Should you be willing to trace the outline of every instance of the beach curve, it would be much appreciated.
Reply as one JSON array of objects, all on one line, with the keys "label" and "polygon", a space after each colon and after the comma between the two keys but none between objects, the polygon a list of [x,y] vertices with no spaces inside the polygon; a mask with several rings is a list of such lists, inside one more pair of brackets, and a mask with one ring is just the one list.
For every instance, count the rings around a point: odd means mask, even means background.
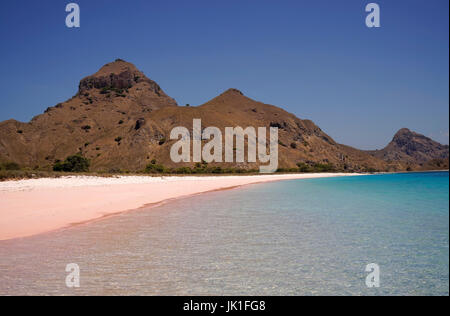
[{"label": "beach curve", "polygon": [[72,226],[76,224],[89,222],[150,205],[157,205],[166,201],[208,192],[233,188],[245,185],[275,181],[360,175],[353,173],[321,173],[319,174],[292,174],[270,175],[234,176],[181,176],[160,177],[138,176],[123,176],[107,178],[86,176],[72,176],[53,179],[48,178],[0,182],[0,240],[6,240],[27,237]]}]

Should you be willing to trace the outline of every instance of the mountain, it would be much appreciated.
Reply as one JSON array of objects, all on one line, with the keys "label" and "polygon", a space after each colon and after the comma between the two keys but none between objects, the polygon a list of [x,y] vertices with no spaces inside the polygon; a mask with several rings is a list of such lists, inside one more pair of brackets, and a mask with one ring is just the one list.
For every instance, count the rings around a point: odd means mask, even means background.
[{"label": "mountain", "polygon": [[[406,164],[386,160],[384,156],[377,153],[367,152],[337,143],[310,120],[300,119],[278,107],[250,99],[237,89],[229,89],[220,95],[200,106],[184,107],[177,106],[176,101],[165,93],[157,83],[148,78],[132,64],[119,59],[102,67],[98,72],[81,80],[77,94],[67,101],[50,108],[27,123],[11,120],[0,122],[0,162],[15,162],[26,168],[48,170],[57,160],[64,160],[67,156],[79,153],[90,159],[92,171],[140,171],[153,160],[168,167],[175,168],[196,165],[192,163],[179,164],[172,162],[169,156],[171,146],[175,141],[170,140],[170,132],[174,127],[183,126],[191,130],[193,119],[201,118],[203,127],[214,126],[220,128],[223,134],[225,127],[243,126],[264,127],[275,126],[279,128],[279,168],[294,168],[299,162],[307,165],[322,164],[332,164],[340,170],[355,171],[367,171],[374,170],[387,171],[404,170]],[[244,169],[257,169],[259,163],[212,163],[222,167],[236,167]]]},{"label": "mountain", "polygon": [[449,151],[449,146],[441,144],[425,136],[412,131],[406,128],[398,130],[393,139],[384,149],[380,150],[370,151],[369,153],[375,157],[382,159],[389,163],[401,163],[406,164],[409,168],[420,169],[448,169]]},{"label": "mountain", "polygon": [[[94,169],[100,168],[129,168],[144,164],[150,143],[145,140],[153,140],[158,137],[162,138],[163,131],[151,123],[151,113],[165,107],[178,108],[175,100],[166,95],[159,85],[148,78],[133,65],[119,59],[102,67],[98,72],[81,80],[79,84],[78,93],[70,99],[46,110],[44,114],[36,116],[28,123],[23,123],[12,120],[0,123],[0,160],[13,161],[28,167],[48,168],[57,160],[61,160],[70,155],[79,152],[92,159]],[[151,134],[149,129],[140,129],[148,118]],[[119,137],[125,138],[122,142],[114,141]]]}]

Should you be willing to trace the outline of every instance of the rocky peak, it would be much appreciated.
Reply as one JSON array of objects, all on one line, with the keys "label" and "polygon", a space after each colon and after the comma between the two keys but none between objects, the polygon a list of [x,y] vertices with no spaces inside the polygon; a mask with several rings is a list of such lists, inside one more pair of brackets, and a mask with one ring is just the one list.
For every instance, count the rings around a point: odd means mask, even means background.
[{"label": "rocky peak", "polygon": [[99,69],[93,76],[98,77],[108,75],[112,73],[115,74],[119,74],[124,72],[127,71],[134,73],[141,73],[136,67],[134,64],[125,61],[121,59],[116,59],[115,61],[110,63],[106,64]]},{"label": "rocky peak", "polygon": [[221,95],[233,95],[244,96],[244,95],[240,90],[233,88],[231,88],[227,90]]},{"label": "rocky peak", "polygon": [[421,137],[425,138],[426,137],[413,132],[410,130],[406,128],[402,128],[395,134],[393,138],[391,143],[397,145],[398,147],[402,147],[414,140],[414,137]]},{"label": "rocky peak", "polygon": [[433,159],[448,159],[449,155],[449,148],[447,145],[443,145],[421,134],[412,131],[406,128],[401,128],[394,136],[391,142],[384,149],[370,152],[377,157],[387,160],[398,161],[407,161],[411,163],[425,163]]},{"label": "rocky peak", "polygon": [[391,144],[397,147],[406,149],[410,151],[418,150],[422,150],[426,152],[430,151],[439,150],[445,149],[445,146],[425,136],[412,131],[406,128],[401,128],[395,135],[392,140]]},{"label": "rocky peak", "polygon": [[394,136],[395,137],[399,137],[404,135],[413,134],[417,134],[413,132],[409,129],[407,128],[403,128],[399,130]]},{"label": "rocky peak", "polygon": [[86,91],[94,89],[103,89],[107,88],[120,89],[128,89],[139,83],[144,82],[150,86],[151,91],[159,96],[161,95],[162,91],[158,84],[148,78],[132,64],[118,58],[116,61],[107,64],[102,67],[96,73],[81,80],[79,84],[79,94],[85,93]]}]

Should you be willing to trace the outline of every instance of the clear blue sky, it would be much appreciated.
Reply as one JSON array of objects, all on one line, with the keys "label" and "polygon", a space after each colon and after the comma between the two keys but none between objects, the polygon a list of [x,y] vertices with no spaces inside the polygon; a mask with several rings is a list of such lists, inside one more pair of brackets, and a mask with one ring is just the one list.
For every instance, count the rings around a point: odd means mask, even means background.
[{"label": "clear blue sky", "polygon": [[[11,118],[26,121],[48,108],[75,95],[80,78],[95,72],[104,64],[118,58],[132,62],[148,76],[159,83],[164,90],[180,104],[200,105],[230,87],[241,89],[247,96],[263,102],[280,106],[302,118],[311,119],[339,142],[366,149],[383,147],[400,127],[407,127],[448,144],[449,118],[449,0],[390,0],[386,1],[338,0],[188,0],[133,0],[23,1],[3,1],[0,5],[0,87],[0,121]],[[81,10],[81,29],[70,29],[65,26],[65,5],[70,2],[79,3]],[[365,4],[376,2],[381,6],[381,29],[370,29],[365,26]]]}]

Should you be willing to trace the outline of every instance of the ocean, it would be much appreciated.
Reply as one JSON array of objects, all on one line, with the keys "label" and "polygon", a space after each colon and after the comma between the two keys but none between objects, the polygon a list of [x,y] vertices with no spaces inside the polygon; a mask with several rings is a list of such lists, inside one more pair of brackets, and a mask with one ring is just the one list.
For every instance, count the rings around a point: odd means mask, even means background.
[{"label": "ocean", "polygon": [[[168,202],[160,206],[128,212],[102,220],[32,237],[0,242],[0,295],[449,295],[449,172],[394,174],[284,181],[252,185],[235,189],[208,193]],[[80,288],[70,288],[66,286],[67,264],[77,264],[80,272]],[[379,287],[369,287],[365,284],[369,274],[366,268],[370,263],[379,267]]]}]

